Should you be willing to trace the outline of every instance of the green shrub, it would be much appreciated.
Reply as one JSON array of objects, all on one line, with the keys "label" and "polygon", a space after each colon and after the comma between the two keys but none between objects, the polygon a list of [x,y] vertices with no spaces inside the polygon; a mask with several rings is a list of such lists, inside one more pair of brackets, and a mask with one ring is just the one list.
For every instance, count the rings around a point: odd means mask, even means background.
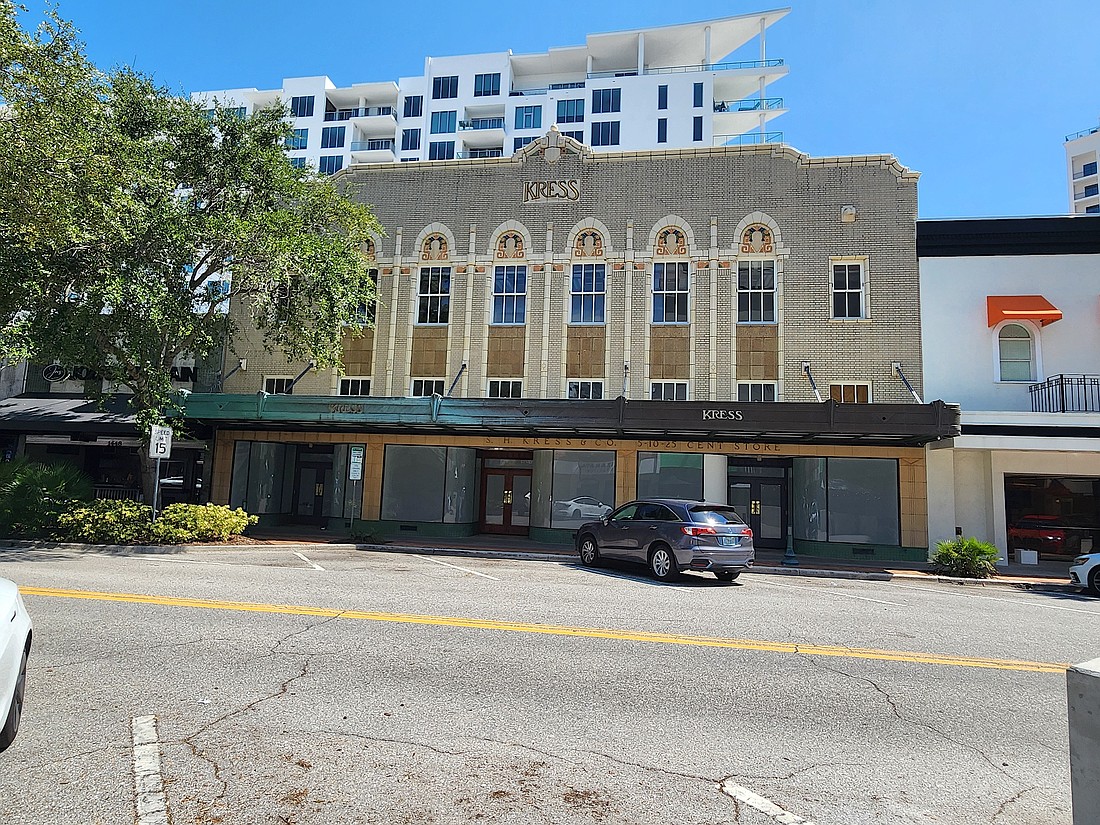
[{"label": "green shrub", "polygon": [[46,537],[51,533],[59,515],[77,501],[90,499],[92,494],[92,482],[81,470],[70,464],[47,464],[21,459],[0,464],[0,535],[36,537]]},{"label": "green shrub", "polygon": [[127,500],[97,500],[73,507],[59,515],[57,522],[57,534],[59,538],[97,544],[140,544],[149,540],[152,523],[152,510],[150,506]]},{"label": "green shrub", "polygon": [[174,504],[165,508],[152,526],[151,538],[154,543],[172,544],[189,543],[197,541],[225,541],[231,536],[241,534],[249,525],[257,523],[258,517],[247,514],[243,509],[210,504],[204,505]]},{"label": "green shrub", "polygon": [[935,572],[956,577],[969,578],[987,578],[996,575],[996,563],[1000,554],[996,547],[972,537],[968,538],[959,538],[954,540],[938,542],[936,551],[931,560]]}]

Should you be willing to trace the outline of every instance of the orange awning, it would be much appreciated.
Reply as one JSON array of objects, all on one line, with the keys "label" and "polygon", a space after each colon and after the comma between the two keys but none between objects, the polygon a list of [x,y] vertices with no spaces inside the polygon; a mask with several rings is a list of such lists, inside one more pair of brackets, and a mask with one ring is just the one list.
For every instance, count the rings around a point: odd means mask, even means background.
[{"label": "orange awning", "polygon": [[1041,295],[1018,295],[1016,296],[987,296],[988,327],[993,327],[1004,321],[1013,320],[1030,320],[1042,326],[1061,320],[1064,314]]}]

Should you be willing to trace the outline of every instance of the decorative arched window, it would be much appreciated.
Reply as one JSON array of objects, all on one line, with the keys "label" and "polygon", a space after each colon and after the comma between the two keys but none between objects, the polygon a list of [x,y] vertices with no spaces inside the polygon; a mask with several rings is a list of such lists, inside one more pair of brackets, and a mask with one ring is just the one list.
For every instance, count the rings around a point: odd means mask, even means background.
[{"label": "decorative arched window", "polygon": [[448,239],[442,234],[438,233],[434,233],[425,238],[422,248],[421,259],[425,261],[441,261],[449,259]]},{"label": "decorative arched window", "polygon": [[[687,260],[653,262],[653,307],[652,322],[656,324],[685,323],[689,322],[689,266]],[[687,238],[684,230],[674,226],[667,226],[656,235],[655,255],[662,257],[687,257]]]},{"label": "decorative arched window", "polygon": [[774,243],[770,228],[762,224],[754,224],[747,227],[742,234],[740,249],[741,254],[774,254]]},{"label": "decorative arched window", "polygon": [[603,237],[599,231],[593,229],[580,232],[576,238],[572,252],[574,258],[598,258],[603,257],[604,253]]},{"label": "decorative arched window", "polygon": [[518,232],[512,231],[501,233],[497,243],[495,256],[498,260],[511,259],[521,259],[525,257],[525,253],[523,236]]},{"label": "decorative arched window", "polygon": [[1031,331],[1019,324],[1005,324],[998,332],[999,381],[1013,381],[1028,382],[1033,381],[1035,376],[1034,367],[1034,348]]},{"label": "decorative arched window", "polygon": [[655,254],[659,256],[687,256],[687,239],[685,233],[679,227],[669,226],[663,229],[657,234]]},{"label": "decorative arched window", "polygon": [[776,273],[775,248],[771,228],[762,224],[752,224],[743,231],[739,246],[740,257],[737,266],[737,285],[738,323],[776,323]]},{"label": "decorative arched window", "polygon": [[361,246],[361,253],[367,258],[371,260],[375,259],[376,255],[376,250],[374,242],[372,239],[366,239]]}]

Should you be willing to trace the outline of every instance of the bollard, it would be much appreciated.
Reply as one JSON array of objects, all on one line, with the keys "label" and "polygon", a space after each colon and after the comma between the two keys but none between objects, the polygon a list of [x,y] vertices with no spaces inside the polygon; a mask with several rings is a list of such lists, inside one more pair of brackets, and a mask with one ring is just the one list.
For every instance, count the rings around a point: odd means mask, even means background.
[{"label": "bollard", "polygon": [[1072,797],[1073,825],[1094,825],[1100,806],[1100,783],[1096,782],[1100,774],[1100,658],[1070,667],[1067,671],[1067,683],[1071,792]]}]

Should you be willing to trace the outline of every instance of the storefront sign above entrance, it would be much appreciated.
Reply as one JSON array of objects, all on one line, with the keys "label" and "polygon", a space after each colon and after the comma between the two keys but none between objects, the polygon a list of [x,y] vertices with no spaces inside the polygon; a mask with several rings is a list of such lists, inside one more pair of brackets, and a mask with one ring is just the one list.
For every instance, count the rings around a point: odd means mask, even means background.
[{"label": "storefront sign above entrance", "polygon": [[524,181],[523,186],[523,203],[550,201],[576,201],[580,199],[579,179],[570,179],[568,180],[544,181]]},{"label": "storefront sign above entrance", "polygon": [[702,420],[722,420],[743,421],[743,412],[740,410],[718,409],[703,409],[701,412],[702,416]]}]

